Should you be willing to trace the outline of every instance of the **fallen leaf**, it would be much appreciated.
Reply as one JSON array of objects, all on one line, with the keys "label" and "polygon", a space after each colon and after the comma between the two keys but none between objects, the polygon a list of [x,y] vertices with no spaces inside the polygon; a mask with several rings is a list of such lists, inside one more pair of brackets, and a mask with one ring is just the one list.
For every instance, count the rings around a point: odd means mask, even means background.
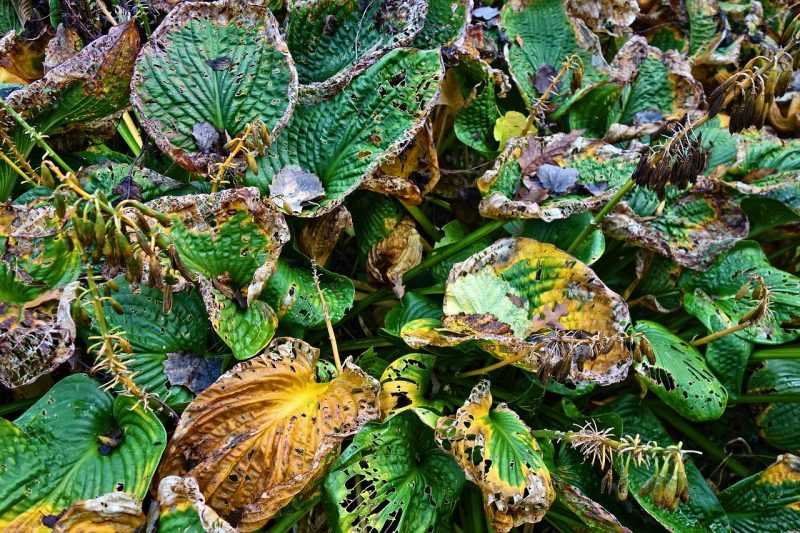
[{"label": "fallen leaf", "polygon": [[187,387],[191,392],[198,394],[210,386],[220,376],[222,369],[222,359],[214,357],[208,357],[189,352],[174,352],[168,353],[163,365],[165,374],[170,385],[181,385]]}]

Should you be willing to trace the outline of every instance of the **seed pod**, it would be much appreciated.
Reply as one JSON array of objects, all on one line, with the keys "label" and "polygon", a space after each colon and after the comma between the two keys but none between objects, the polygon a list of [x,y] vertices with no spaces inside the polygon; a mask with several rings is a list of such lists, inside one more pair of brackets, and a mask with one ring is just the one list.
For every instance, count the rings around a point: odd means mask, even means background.
[{"label": "seed pod", "polygon": [[190,272],[182,262],[176,249],[173,243],[171,243],[168,248],[168,253],[173,268],[179,272],[187,281],[195,282],[196,278],[192,272]]},{"label": "seed pod", "polygon": [[73,319],[80,325],[88,326],[91,322],[91,318],[87,311],[80,305],[74,305],[72,312]]},{"label": "seed pod", "polygon": [[625,459],[624,465],[617,484],[617,497],[620,501],[624,501],[627,499],[629,488],[629,472],[631,457],[629,453]]},{"label": "seed pod", "polygon": [[741,287],[734,297],[736,301],[738,301],[742,299],[747,293],[747,292],[750,288],[750,282],[748,281]]},{"label": "seed pod", "polygon": [[123,307],[118,301],[111,297],[109,297],[108,300],[113,310],[116,314],[120,315],[124,314],[124,309]]},{"label": "seed pod", "polygon": [[255,158],[250,151],[246,151],[244,154],[247,165],[250,171],[254,174],[258,174],[258,166]]},{"label": "seed pod", "polygon": [[232,152],[236,147],[242,140],[238,137],[234,137],[234,138],[225,143],[224,148],[227,152]]},{"label": "seed pod", "polygon": [[265,123],[259,120],[259,125],[261,137],[262,142],[268,147],[270,147],[272,142],[271,135]]},{"label": "seed pod", "polygon": [[94,239],[97,247],[102,248],[105,242],[105,221],[102,215],[98,212],[95,213],[94,230]]},{"label": "seed pod", "polygon": [[151,227],[149,223],[143,213],[139,209],[134,209],[135,213],[136,223],[139,229],[145,234],[149,234],[151,231]]},{"label": "seed pod", "polygon": [[136,230],[135,233],[136,238],[139,245],[146,255],[150,256],[154,255],[151,247],[150,247],[148,238],[140,230]]},{"label": "seed pod", "polygon": [[109,288],[112,292],[118,292],[119,290],[119,286],[115,280],[114,279],[110,279],[106,282],[105,286]]},{"label": "seed pod", "polygon": [[130,283],[138,281],[141,277],[143,264],[141,259],[138,254],[134,254],[128,261],[125,272],[125,279]]},{"label": "seed pod", "polygon": [[645,497],[653,492],[655,486],[655,482],[656,478],[655,476],[651,477],[643,484],[638,493],[639,497]]},{"label": "seed pod", "polygon": [[603,477],[601,484],[601,492],[608,493],[610,494],[613,490],[613,468],[610,467],[607,471]]},{"label": "seed pod", "polygon": [[683,503],[688,503],[689,499],[688,488],[688,479],[685,471],[685,467],[683,463],[682,456],[678,461],[678,485],[677,492],[678,496]]},{"label": "seed pod", "polygon": [[64,197],[59,191],[54,194],[54,203],[56,214],[58,218],[63,219],[66,214],[66,203]]},{"label": "seed pod", "polygon": [[169,285],[165,285],[162,290],[163,298],[163,314],[169,314],[171,310],[173,302],[173,294],[172,289]]}]

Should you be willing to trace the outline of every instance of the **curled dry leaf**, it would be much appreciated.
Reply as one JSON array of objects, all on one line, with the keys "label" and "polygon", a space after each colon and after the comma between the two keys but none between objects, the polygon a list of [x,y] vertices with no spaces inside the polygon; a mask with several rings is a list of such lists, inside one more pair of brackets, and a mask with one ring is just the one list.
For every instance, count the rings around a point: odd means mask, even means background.
[{"label": "curled dry leaf", "polygon": [[191,531],[193,527],[198,527],[205,531],[213,533],[236,533],[235,529],[218,515],[215,511],[206,504],[196,480],[192,477],[167,476],[159,483],[157,496],[160,507],[159,530],[168,531]]},{"label": "curled dry leaf", "polygon": [[71,505],[57,521],[53,530],[56,533],[128,533],[136,530],[144,525],[146,518],[142,511],[142,502],[126,492],[112,492],[93,499],[77,502]]},{"label": "curled dry leaf", "polygon": [[423,253],[423,241],[416,228],[414,221],[409,217],[405,217],[397,224],[389,235],[374,245],[370,250],[367,257],[367,272],[371,282],[392,287],[396,295],[401,298],[404,293],[403,274],[420,263]]},{"label": "curled dry leaf", "polygon": [[623,340],[630,321],[628,309],[623,299],[604,285],[591,269],[573,257],[551,245],[526,238],[505,238],[454,266],[447,281],[442,321],[423,319],[411,321],[402,328],[401,335],[411,347],[420,348],[427,345],[452,347],[470,341],[499,359],[515,358],[515,365],[538,374],[543,380],[553,375],[558,381],[591,382],[605,385],[625,379],[632,358]]},{"label": "curled dry leaf", "polygon": [[281,338],[274,340],[266,351],[258,357],[238,364],[197,397],[184,411],[159,471],[161,479],[171,475],[189,475],[195,478],[208,504],[227,521],[242,531],[252,531],[262,526],[292,498],[324,471],[330,454],[343,439],[354,434],[368,422],[379,418],[378,382],[347,360],[340,375],[327,383],[318,383],[314,377],[319,351],[301,340]]},{"label": "curled dry leaf", "polygon": [[38,36],[31,39],[26,39],[12,31],[0,40],[0,83],[28,84],[43,77],[42,62],[47,44],[51,36],[51,31],[42,31]]},{"label": "curled dry leaf", "polygon": [[530,430],[515,413],[503,403],[493,409],[489,381],[483,380],[476,385],[467,401],[453,416],[439,418],[435,432],[436,441],[443,450],[452,455],[464,470],[467,478],[479,486],[483,494],[484,507],[495,529],[500,532],[507,532],[518,525],[540,522],[555,498],[553,483],[545,464],[539,445],[531,435]]},{"label": "curled dry leaf", "polygon": [[437,153],[433,142],[431,121],[427,120],[424,125],[403,151],[392,160],[380,166],[374,175],[365,180],[361,187],[371,191],[394,196],[406,203],[412,205],[417,205],[421,203],[424,196],[431,192],[438,182],[440,176]]},{"label": "curled dry leaf", "polygon": [[580,517],[583,522],[589,524],[591,530],[613,533],[632,533],[630,529],[621,524],[617,518],[600,504],[583,493],[578,487],[560,480],[556,484],[556,489],[559,500],[573,512]]},{"label": "curled dry leaf", "polygon": [[320,217],[308,220],[299,233],[298,243],[302,252],[323,267],[337,243],[343,231],[353,227],[353,222],[351,214],[343,205],[334,210]]},{"label": "curled dry leaf", "polygon": [[620,35],[634,22],[639,12],[639,6],[636,0],[592,0],[588,1],[574,0],[567,0],[566,7],[570,15],[583,21],[592,31]]}]

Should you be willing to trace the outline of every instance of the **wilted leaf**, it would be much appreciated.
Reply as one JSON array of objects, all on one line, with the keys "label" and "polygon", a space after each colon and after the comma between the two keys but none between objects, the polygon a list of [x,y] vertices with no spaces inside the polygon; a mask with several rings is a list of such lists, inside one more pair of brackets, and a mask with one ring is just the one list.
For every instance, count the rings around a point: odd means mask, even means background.
[{"label": "wilted leaf", "polygon": [[293,214],[300,216],[319,216],[330,211],[342,203],[345,197],[357,187],[383,163],[396,156],[423,125],[432,106],[443,74],[438,51],[421,51],[404,49],[390,53],[354,79],[351,83],[333,96],[318,102],[305,102],[297,106],[285,132],[276,139],[263,157],[257,158],[259,172],[255,175],[248,171],[245,182],[266,191],[278,173],[288,166],[296,166],[319,177],[326,194],[318,205]]},{"label": "wilted leaf", "polygon": [[618,35],[626,30],[635,20],[639,12],[639,4],[634,0],[592,0],[588,1],[570,0],[566,4],[569,14],[583,21],[592,31],[600,33],[608,33],[612,35]]},{"label": "wilted leaf", "polygon": [[297,74],[276,22],[268,10],[253,4],[229,1],[212,3],[184,3],[171,12],[152,35],[136,62],[131,98],[144,128],[162,150],[183,167],[193,172],[206,173],[214,171],[213,165],[222,163],[226,154],[220,149],[229,139],[241,134],[247,124],[259,120],[268,127],[271,138],[275,136],[289,120],[296,98]]},{"label": "wilted leaf", "polygon": [[579,488],[564,482],[556,481],[556,490],[558,499],[580,518],[586,524],[590,531],[622,533],[631,533],[631,530],[621,524],[617,518],[599,503],[586,496]]},{"label": "wilted leaf", "polygon": [[170,352],[163,363],[166,380],[171,386],[178,385],[184,386],[193,393],[198,394],[210,386],[222,374],[222,359],[205,357],[192,352]]},{"label": "wilted leaf", "polygon": [[433,438],[433,432],[422,424],[410,412],[396,417],[383,424],[368,424],[358,435],[333,465],[325,481],[324,503],[329,517],[329,525],[333,531],[393,531],[420,532],[437,530],[451,513],[464,484],[464,476],[456,462],[437,448]]},{"label": "wilted leaf", "polygon": [[408,354],[397,359],[390,364],[383,373],[380,380],[381,390],[379,398],[383,419],[387,420],[407,410],[413,410],[428,426],[435,427],[438,418],[442,411],[442,402],[434,400],[431,397],[438,385],[433,374],[436,357],[429,354]]},{"label": "wilted leaf", "polygon": [[367,257],[367,271],[370,281],[376,284],[390,286],[398,297],[402,297],[405,289],[403,283],[403,274],[420,263],[423,253],[423,241],[417,230],[413,219],[406,217],[399,222],[386,237],[372,246]]},{"label": "wilted leaf", "polygon": [[503,403],[492,410],[492,398],[489,388],[489,382],[484,380],[475,387],[464,405],[453,416],[440,418],[435,431],[436,440],[440,447],[454,457],[464,470],[468,479],[476,483],[483,493],[484,507],[496,531],[507,532],[518,525],[540,522],[555,498],[552,480],[546,467],[538,444],[520,418]]},{"label": "wilted leaf", "polygon": [[308,220],[301,230],[298,237],[298,243],[302,252],[322,266],[326,264],[341,235],[344,231],[353,227],[352,216],[345,206],[340,207],[323,216]]},{"label": "wilted leaf", "polygon": [[4,451],[4,463],[15,467],[0,469],[0,527],[5,531],[51,532],[46,523],[77,501],[95,498],[111,492],[123,491],[139,499],[143,498],[166,444],[167,434],[155,414],[147,412],[130,397],[114,397],[100,389],[100,384],[82,373],[64,378],[13,423],[0,418],[0,445]]},{"label": "wilted leaf", "polygon": [[142,511],[142,501],[125,492],[112,492],[93,499],[77,502],[71,505],[63,515],[59,517],[53,529],[55,533],[127,533],[143,526],[146,518]]},{"label": "wilted leaf", "polygon": [[637,372],[648,388],[683,417],[695,421],[705,421],[717,419],[724,413],[728,396],[723,386],[709,370],[703,357],[696,349],[675,335],[668,329],[654,322],[642,320],[637,322],[635,330],[639,333],[643,333],[650,345],[656,361],[652,365],[646,358],[635,366]]},{"label": "wilted leaf", "polygon": [[318,176],[295,165],[288,165],[275,175],[269,187],[269,198],[289,214],[292,214],[315,204],[325,196],[325,190]]},{"label": "wilted leaf", "polygon": [[[766,405],[755,418],[755,422],[761,436],[769,443],[777,448],[794,452],[800,452],[800,429],[796,422],[800,412],[800,402],[793,403],[771,403]],[[750,378],[747,389],[747,394],[800,394],[800,361],[794,360],[767,360]],[[800,472],[797,472],[797,481],[800,482]]]},{"label": "wilted leaf", "polygon": [[319,351],[300,340],[282,338],[274,340],[268,350],[259,357],[238,364],[192,402],[182,416],[159,472],[162,478],[171,475],[189,475],[196,478],[208,505],[239,530],[252,531],[260,527],[324,470],[329,455],[343,439],[355,433],[366,423],[379,417],[378,383],[347,361],[341,375],[327,383],[317,383],[314,376]]},{"label": "wilted leaf", "polygon": [[235,533],[236,529],[219,517],[216,512],[207,505],[195,479],[191,477],[167,476],[161,480],[158,489],[158,502],[160,506],[160,514],[158,523],[159,531],[170,531],[228,533]]},{"label": "wilted leaf", "polygon": [[402,330],[403,339],[412,347],[451,346],[471,342],[500,359],[526,355],[513,364],[539,374],[545,379],[553,373],[559,381],[612,383],[625,378],[632,358],[622,340],[629,323],[629,312],[622,298],[608,289],[590,269],[571,256],[547,244],[524,238],[502,239],[453,268],[445,289],[444,316],[442,322],[429,319],[416,320],[405,325]]},{"label": "wilted leaf", "polygon": [[305,84],[312,90],[335,89],[347,84],[351,78],[373,64],[385,54],[394,48],[408,44],[421,29],[427,12],[427,2],[420,0],[399,3],[385,0],[380,0],[368,3],[351,0],[291,0],[286,31],[286,39],[296,64],[300,83]]},{"label": "wilted leaf", "polygon": [[774,173],[759,179],[749,182],[735,181],[722,183],[733,188],[740,193],[750,197],[765,198],[779,202],[788,208],[800,218],[800,171],[786,171]]},{"label": "wilted leaf", "polygon": [[785,454],[778,456],[776,462],[757,474],[742,480],[720,493],[719,498],[731,521],[731,530],[737,533],[781,533],[800,529],[800,458],[794,455]]}]

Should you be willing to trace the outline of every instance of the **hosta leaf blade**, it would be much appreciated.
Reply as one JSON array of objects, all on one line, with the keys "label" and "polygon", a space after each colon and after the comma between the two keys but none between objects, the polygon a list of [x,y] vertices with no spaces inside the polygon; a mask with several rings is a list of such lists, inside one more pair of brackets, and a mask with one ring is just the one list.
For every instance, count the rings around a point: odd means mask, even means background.
[{"label": "hosta leaf blade", "polygon": [[413,41],[412,46],[423,49],[427,48],[446,47],[460,43],[464,39],[471,17],[471,13],[473,6],[473,0],[429,0],[424,25]]},{"label": "hosta leaf blade", "polygon": [[388,420],[399,414],[408,410],[412,410],[427,424],[434,428],[437,417],[442,411],[442,402],[431,399],[434,381],[433,370],[436,360],[435,356],[428,354],[408,354],[393,361],[384,371],[380,379],[381,389],[379,399],[384,420]]},{"label": "hosta leaf blade", "polygon": [[[796,453],[800,452],[800,429],[795,421],[800,414],[800,402],[788,403],[776,403],[765,405],[754,420],[761,436],[770,444],[780,449],[791,451]],[[767,360],[749,379],[747,392],[754,394],[800,394],[800,360]]]}]

